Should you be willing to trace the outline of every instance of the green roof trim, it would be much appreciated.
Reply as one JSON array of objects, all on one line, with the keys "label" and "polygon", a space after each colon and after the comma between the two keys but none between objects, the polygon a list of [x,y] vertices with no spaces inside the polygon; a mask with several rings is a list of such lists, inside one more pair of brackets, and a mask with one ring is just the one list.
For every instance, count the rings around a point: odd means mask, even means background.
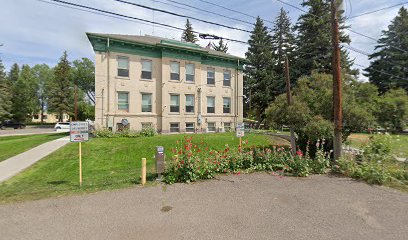
[{"label": "green roof trim", "polygon": [[122,37],[122,35],[96,34],[87,33],[87,36],[92,45],[94,51],[103,52],[111,51],[114,52],[154,58],[162,58],[164,57],[190,61],[195,61],[203,64],[231,68],[237,68],[243,71],[243,66],[248,60],[241,58],[226,54],[220,53],[213,53],[207,49],[203,48],[196,44],[190,43],[186,43],[173,40],[167,40],[149,39],[150,43],[147,40],[143,43],[144,37],[137,36],[137,40],[133,40],[128,38]]}]

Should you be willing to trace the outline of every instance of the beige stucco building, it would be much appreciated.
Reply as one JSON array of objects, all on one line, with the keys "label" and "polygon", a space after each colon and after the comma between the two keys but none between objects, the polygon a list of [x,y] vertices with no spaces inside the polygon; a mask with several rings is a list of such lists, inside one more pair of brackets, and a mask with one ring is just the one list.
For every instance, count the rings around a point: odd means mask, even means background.
[{"label": "beige stucco building", "polygon": [[125,126],[137,131],[151,124],[161,133],[180,132],[213,132],[233,130],[238,122],[243,122],[243,70],[244,59],[205,48],[195,44],[149,36],[138,36],[88,33],[87,35],[95,52],[95,81],[96,85],[95,124],[96,128],[110,128],[114,130],[122,129],[124,123],[129,123]]},{"label": "beige stucco building", "polygon": [[[43,113],[43,123],[57,123],[58,121],[58,116],[57,114],[49,113],[45,111]],[[35,123],[40,123],[41,121],[41,113],[37,114],[34,114],[32,117],[32,122]],[[63,114],[63,122],[68,122],[69,120],[69,115],[67,114]]]}]

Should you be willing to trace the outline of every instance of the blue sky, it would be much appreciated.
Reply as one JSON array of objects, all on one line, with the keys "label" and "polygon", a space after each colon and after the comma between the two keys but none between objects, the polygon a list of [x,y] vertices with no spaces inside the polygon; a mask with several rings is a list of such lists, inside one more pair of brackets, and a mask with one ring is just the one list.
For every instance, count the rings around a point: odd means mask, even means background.
[{"label": "blue sky", "polygon": [[[85,32],[97,32],[142,35],[146,34],[180,40],[181,32],[160,27],[148,25],[137,22],[118,19],[54,5],[38,0],[3,0],[0,10],[0,45],[0,56],[7,70],[13,63],[34,65],[44,63],[54,66],[64,50],[68,51],[70,60],[86,57],[93,59],[94,55],[91,46],[86,37]],[[301,12],[274,0],[241,0],[227,1],[205,0],[254,16],[258,16],[269,21],[273,21],[282,6],[289,14],[294,24]],[[67,1],[128,15],[169,24],[174,26],[183,27],[185,23],[185,19],[132,6],[110,0],[65,0]],[[397,14],[399,7],[348,20],[348,24],[354,30],[375,38],[379,38],[382,30],[386,29],[390,22]],[[190,9],[170,6],[176,4],[163,0],[127,0],[142,4],[233,26],[253,30],[250,26],[236,21]],[[346,15],[351,16],[404,2],[404,0],[346,0]],[[214,34],[225,37],[247,41],[249,36],[247,33],[210,25],[192,20],[193,28],[198,31]],[[231,17],[253,22],[253,18],[219,8],[199,0],[173,0],[181,3],[185,3]],[[369,53],[373,51],[376,42],[350,32],[352,41],[351,46]],[[229,47],[229,53],[243,57],[248,45],[230,42]],[[355,62],[362,65],[368,66],[369,62],[366,56],[354,52],[350,52],[351,57],[356,59]],[[300,7],[301,0],[283,0],[289,3]],[[204,46],[208,45],[208,40],[200,40],[199,44]],[[267,26],[273,25],[265,22]]]}]

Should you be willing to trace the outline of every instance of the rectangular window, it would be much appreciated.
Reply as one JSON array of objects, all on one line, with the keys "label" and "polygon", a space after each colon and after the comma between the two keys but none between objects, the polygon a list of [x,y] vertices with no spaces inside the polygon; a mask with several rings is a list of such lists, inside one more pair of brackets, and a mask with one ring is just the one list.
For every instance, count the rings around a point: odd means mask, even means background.
[{"label": "rectangular window", "polygon": [[231,86],[231,71],[227,70],[225,70],[223,76],[224,74],[223,82],[223,86]]},{"label": "rectangular window", "polygon": [[170,123],[170,132],[179,132],[180,131],[179,124],[180,123]]},{"label": "rectangular window", "polygon": [[194,113],[194,104],[195,102],[194,95],[186,95],[186,108],[185,108],[187,113]]},{"label": "rectangular window", "polygon": [[142,94],[142,112],[152,112],[152,94],[149,94],[146,93]]},{"label": "rectangular window", "polygon": [[215,97],[207,97],[207,113],[215,113]]},{"label": "rectangular window", "polygon": [[223,113],[230,113],[231,105],[231,99],[226,97],[224,97],[223,100]]},{"label": "rectangular window", "polygon": [[118,64],[118,71],[117,75],[120,77],[129,77],[129,58],[127,57],[119,57],[117,58]]},{"label": "rectangular window", "polygon": [[207,131],[210,132],[215,132],[216,130],[216,126],[215,122],[208,122],[207,125]]},{"label": "rectangular window", "polygon": [[43,115],[43,120],[46,120],[47,119],[47,115]]},{"label": "rectangular window", "polygon": [[194,133],[195,132],[195,128],[194,125],[196,124],[192,123],[186,123],[186,132]]},{"label": "rectangular window", "polygon": [[194,82],[195,80],[195,65],[193,64],[186,64],[186,82]]},{"label": "rectangular window", "polygon": [[224,122],[224,131],[226,132],[230,132],[231,130],[231,123],[229,122]]},{"label": "rectangular window", "polygon": [[141,78],[144,79],[152,79],[152,61],[150,60],[142,60],[142,71]]},{"label": "rectangular window", "polygon": [[129,93],[127,92],[118,92],[118,110],[122,110],[129,111]]},{"label": "rectangular window", "polygon": [[179,113],[180,111],[179,112],[180,104],[180,96],[178,95],[170,95],[171,99],[170,100],[170,112],[175,113]]},{"label": "rectangular window", "polygon": [[209,84],[214,85],[215,83],[215,69],[213,68],[207,68],[207,84]]},{"label": "rectangular window", "polygon": [[170,80],[175,80],[179,81],[180,79],[180,63],[178,62],[170,62]]},{"label": "rectangular window", "polygon": [[39,119],[39,115],[37,114],[36,113],[33,117],[33,119]]}]

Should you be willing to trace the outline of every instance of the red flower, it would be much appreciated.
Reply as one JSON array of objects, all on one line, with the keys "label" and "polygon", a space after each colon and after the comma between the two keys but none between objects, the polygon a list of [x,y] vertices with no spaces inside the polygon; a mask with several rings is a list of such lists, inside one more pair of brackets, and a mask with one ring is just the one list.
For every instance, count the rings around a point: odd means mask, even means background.
[{"label": "red flower", "polygon": [[212,156],[213,152],[212,151],[209,152]]},{"label": "red flower", "polygon": [[205,150],[208,151],[208,147],[206,147]]},{"label": "red flower", "polygon": [[240,175],[241,173],[242,172],[237,172],[236,175]]},{"label": "red flower", "polygon": [[296,153],[296,155],[303,156],[303,154],[301,150],[298,150]]},{"label": "red flower", "polygon": [[201,149],[198,149],[197,152],[200,153],[201,151]]},{"label": "red flower", "polygon": [[184,164],[184,160],[183,160],[179,163]]}]

